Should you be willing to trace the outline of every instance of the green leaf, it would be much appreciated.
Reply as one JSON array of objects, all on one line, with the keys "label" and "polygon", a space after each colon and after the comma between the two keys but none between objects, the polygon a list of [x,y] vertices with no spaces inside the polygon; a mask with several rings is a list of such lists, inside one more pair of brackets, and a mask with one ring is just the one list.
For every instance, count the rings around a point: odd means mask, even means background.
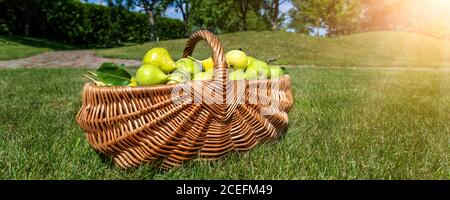
[{"label": "green leaf", "polygon": [[282,70],[284,74],[288,74],[288,71],[286,67],[280,67]]},{"label": "green leaf", "polygon": [[122,86],[127,85],[130,83],[132,76],[124,67],[113,63],[108,63],[106,62],[101,64],[100,68],[96,72],[98,79],[102,82],[107,85],[114,86]]}]

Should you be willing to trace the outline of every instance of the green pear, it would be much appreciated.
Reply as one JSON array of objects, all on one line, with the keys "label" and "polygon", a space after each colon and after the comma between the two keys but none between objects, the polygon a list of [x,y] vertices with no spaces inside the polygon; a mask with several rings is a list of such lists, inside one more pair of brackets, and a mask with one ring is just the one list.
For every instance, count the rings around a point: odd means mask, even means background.
[{"label": "green pear", "polygon": [[155,53],[161,55],[166,55],[170,56],[170,54],[167,49],[166,49],[162,47],[155,47],[151,49],[146,53],[151,52],[151,54]]},{"label": "green pear", "polygon": [[[193,74],[195,74],[199,73],[203,71],[202,63],[200,62],[194,62],[194,69],[193,73],[194,72]],[[213,71],[208,69],[205,69],[205,71],[212,74]]]},{"label": "green pear", "polygon": [[251,69],[247,69],[245,72],[245,79],[248,80],[257,80],[259,78],[257,70]]},{"label": "green pear", "polygon": [[165,83],[168,85],[172,84],[176,84],[181,83],[177,80],[169,80],[169,81]]},{"label": "green pear", "polygon": [[165,73],[155,66],[148,64],[144,64],[146,65],[143,65],[137,70],[135,79],[138,85],[140,86],[144,86],[155,85],[164,83],[168,80],[168,76]]},{"label": "green pear", "polygon": [[271,71],[270,68],[266,62],[258,60],[256,60],[250,64],[247,68],[247,71],[249,71],[249,74],[252,74],[252,79],[254,78],[254,74],[252,73],[256,73],[256,75],[258,78],[259,79],[265,79],[270,78]]},{"label": "green pear", "polygon": [[[176,84],[184,82],[189,79],[186,76],[186,74],[178,73],[172,73],[171,76],[168,77],[168,82],[165,84]],[[188,73],[187,76],[190,76]]]},{"label": "green pear", "polygon": [[240,69],[245,70],[248,64],[248,60],[246,55],[243,51],[237,50],[232,50],[226,53],[226,61],[229,67],[231,67],[235,69],[235,70]]},{"label": "green pear", "polygon": [[248,62],[247,66],[253,65],[251,64],[254,63],[257,59],[251,56],[247,56]]},{"label": "green pear", "polygon": [[166,49],[159,47],[155,47],[157,48],[153,48],[146,53],[143,59],[143,63],[144,65],[149,64],[154,66],[158,68],[164,72],[165,73],[169,73],[175,69],[175,63]]},{"label": "green pear", "polygon": [[206,70],[204,71],[213,71],[213,69],[214,65],[212,57],[208,57],[210,58],[201,61],[202,64],[204,69]]},{"label": "green pear", "polygon": [[242,70],[238,70],[231,72],[229,75],[229,80],[244,80],[246,77],[246,75],[244,71]]},{"label": "green pear", "polygon": [[284,73],[282,69],[281,68],[281,67],[273,65],[268,66],[270,67],[271,74],[270,78],[271,76],[271,79],[275,79],[280,77],[284,75]]},{"label": "green pear", "polygon": [[178,69],[183,70],[190,73],[190,74],[194,74],[201,71],[198,64],[197,66],[192,59],[188,58],[183,58],[175,62],[177,70]]},{"label": "green pear", "polygon": [[163,57],[160,63],[160,66],[159,67],[163,72],[168,73],[172,72],[175,68],[175,63],[171,57],[167,56],[165,57]]},{"label": "green pear", "polygon": [[162,57],[166,57],[171,55],[169,53],[166,49],[159,47],[155,47],[146,52],[146,53],[143,59],[143,64],[150,64],[155,65],[153,66],[159,65],[159,61]]},{"label": "green pear", "polygon": [[191,73],[190,73],[187,71],[183,69],[177,69],[173,71],[169,76],[174,75],[184,76],[186,80],[190,80],[192,76]]},{"label": "green pear", "polygon": [[135,87],[137,86],[137,83],[135,78],[133,77],[132,77],[129,84],[128,85],[128,86]]},{"label": "green pear", "polygon": [[195,74],[193,80],[195,81],[210,80],[212,79],[212,73],[208,72],[202,72]]},{"label": "green pear", "polygon": [[167,76],[169,76],[167,84],[180,83],[185,82],[189,80],[191,80],[191,74],[185,70],[181,69],[176,69],[169,75]]}]

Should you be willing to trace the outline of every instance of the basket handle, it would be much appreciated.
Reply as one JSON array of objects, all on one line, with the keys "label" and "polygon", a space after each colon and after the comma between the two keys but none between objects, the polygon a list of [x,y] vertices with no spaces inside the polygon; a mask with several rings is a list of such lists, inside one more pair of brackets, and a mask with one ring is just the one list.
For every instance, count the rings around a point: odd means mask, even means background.
[{"label": "basket handle", "polygon": [[207,84],[211,87],[219,90],[215,91],[222,91],[222,104],[212,104],[207,106],[213,111],[211,116],[215,117],[221,121],[229,119],[234,112],[230,112],[229,108],[230,106],[226,104],[226,96],[227,86],[226,82],[227,78],[227,69],[228,67],[225,59],[223,47],[218,38],[211,32],[207,30],[201,30],[192,34],[188,40],[186,46],[184,50],[183,57],[187,57],[191,55],[197,43],[201,40],[205,40],[209,45],[211,49],[212,53],[212,57],[214,65],[214,68],[212,84]]},{"label": "basket handle", "polygon": [[183,57],[186,57],[191,56],[196,45],[199,41],[204,40],[208,43],[211,49],[212,53],[212,58],[214,63],[214,67],[215,71],[220,72],[214,74],[220,76],[215,78],[224,80],[226,72],[225,72],[227,68],[227,64],[225,59],[223,46],[222,45],[217,37],[211,32],[207,30],[201,30],[192,34],[190,38],[188,40],[186,44],[186,46],[183,53]]}]

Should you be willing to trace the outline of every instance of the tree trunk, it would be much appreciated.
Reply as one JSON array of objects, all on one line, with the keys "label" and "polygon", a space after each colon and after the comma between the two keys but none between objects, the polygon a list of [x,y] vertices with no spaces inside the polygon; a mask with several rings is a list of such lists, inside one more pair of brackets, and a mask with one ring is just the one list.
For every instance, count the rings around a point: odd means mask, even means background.
[{"label": "tree trunk", "polygon": [[155,41],[157,40],[156,35],[156,26],[154,12],[153,14],[154,10],[153,8],[151,5],[150,6],[146,0],[142,0],[142,3],[145,11],[148,16],[149,24],[149,29],[150,35],[149,33],[150,41]]},{"label": "tree trunk", "polygon": [[152,41],[156,41],[156,26],[155,19],[154,15],[152,11],[146,11],[146,12],[148,16],[150,32],[150,40]]},{"label": "tree trunk", "polygon": [[184,29],[186,36],[189,36],[189,25],[187,20],[185,20],[184,23]]},{"label": "tree trunk", "polygon": [[271,21],[272,26],[272,30],[277,30],[279,27],[278,21],[279,9],[279,0],[274,0],[273,3],[273,15]]},{"label": "tree trunk", "polygon": [[[189,3],[187,2],[184,3],[180,1],[178,1],[177,0],[176,5],[181,12],[183,18],[183,22],[185,34],[187,36],[189,36],[189,20],[190,10]],[[183,4],[185,4],[185,7],[183,7]]]},{"label": "tree trunk", "polygon": [[241,1],[240,6],[241,12],[241,16],[242,24],[241,31],[246,31],[248,30],[247,23],[247,19],[246,21],[247,16],[248,6],[248,2],[246,1]]},{"label": "tree trunk", "polygon": [[31,19],[30,12],[27,12],[25,9],[26,15],[26,21],[24,27],[24,34],[25,36],[29,36],[30,34]]},{"label": "tree trunk", "polygon": [[243,31],[247,31],[248,30],[246,16],[247,13],[245,11],[243,14],[242,24],[243,28],[242,26]]}]

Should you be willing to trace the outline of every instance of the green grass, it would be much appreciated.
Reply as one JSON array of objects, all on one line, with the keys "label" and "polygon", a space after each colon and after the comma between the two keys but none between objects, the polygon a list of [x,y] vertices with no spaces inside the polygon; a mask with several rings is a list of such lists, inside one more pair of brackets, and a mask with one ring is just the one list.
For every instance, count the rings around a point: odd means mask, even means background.
[{"label": "green grass", "polygon": [[248,153],[238,154],[234,153],[220,161],[214,162],[194,161],[181,168],[166,172],[162,172],[146,166],[130,170],[122,170],[115,167],[107,160],[102,159],[88,144],[81,130],[75,122],[75,117],[80,107],[82,86],[87,80],[80,76],[86,69],[58,69],[0,69],[0,135],[0,179],[450,179],[450,72],[438,70],[425,71],[407,70],[308,68],[290,69],[295,97],[295,105],[289,114],[290,126],[288,132],[279,141],[260,145]]},{"label": "green grass", "polygon": [[55,50],[64,50],[73,49],[74,47],[58,42],[52,40],[36,38],[25,37],[13,36],[4,36],[0,35],[0,60],[6,60],[15,59],[32,56],[37,54]]},{"label": "green grass", "polygon": [[[302,65],[339,66],[402,67],[450,67],[450,42],[430,37],[417,34],[400,32],[374,32],[358,34],[336,38],[312,37],[297,33],[277,32],[243,32],[230,34],[221,35],[220,39],[226,51],[233,49],[241,48],[247,53],[262,59],[275,58],[279,58],[279,64]],[[106,57],[140,59],[142,58],[146,51],[155,46],[161,46],[167,48],[176,60],[181,57],[186,41],[185,39],[176,40],[164,41],[153,43],[148,43],[126,47],[98,50],[96,54]],[[202,41],[194,51],[194,56],[202,59],[210,56],[210,48]]]},{"label": "green grass", "polygon": [[[287,65],[347,66],[368,67],[431,67],[435,68],[444,67],[450,67],[450,41],[438,39],[413,33],[397,32],[373,32],[357,34],[335,38],[313,37],[297,33],[277,32],[266,32],[245,32],[219,35],[220,39],[226,51],[233,49],[241,48],[247,53],[262,59],[278,58],[278,64]],[[6,60],[26,57],[49,51],[59,50],[84,49],[89,47],[77,47],[50,40],[15,36],[0,36],[0,60]],[[167,48],[175,59],[179,59],[186,44],[186,39],[180,39],[142,44],[124,44],[120,47],[110,48],[100,47],[93,47],[98,55],[104,57],[136,59],[142,59],[143,55],[152,47],[161,46]],[[205,42],[200,42],[194,52],[194,57],[202,59],[210,56],[210,50]]]},{"label": "green grass", "polygon": [[123,47],[136,44],[134,43],[128,43],[105,45],[97,45],[93,46],[79,45],[71,45],[56,41],[42,38],[38,38],[19,36],[14,36],[0,35],[0,60],[9,60],[23,58],[35,55],[46,52],[53,51],[69,50],[90,49],[98,49],[116,47]]}]

